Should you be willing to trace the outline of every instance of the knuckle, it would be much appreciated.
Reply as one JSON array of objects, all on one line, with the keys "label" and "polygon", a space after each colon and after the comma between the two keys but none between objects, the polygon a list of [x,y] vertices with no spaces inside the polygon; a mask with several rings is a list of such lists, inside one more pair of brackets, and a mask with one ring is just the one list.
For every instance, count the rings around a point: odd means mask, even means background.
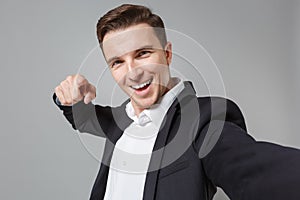
[{"label": "knuckle", "polygon": [[73,76],[72,75],[68,75],[65,80],[70,81],[68,82],[72,82],[73,78]]},{"label": "knuckle", "polygon": [[77,74],[78,77],[82,79],[86,79],[83,75],[79,74]]},{"label": "knuckle", "polygon": [[83,76],[81,75],[76,75],[75,79],[77,84],[79,85],[83,85],[88,83],[87,79]]},{"label": "knuckle", "polygon": [[89,84],[90,83],[86,80],[88,79],[83,79],[82,82],[82,84],[88,86]]},{"label": "knuckle", "polygon": [[54,89],[56,93],[60,90],[60,87],[58,86],[56,87],[54,88],[56,89]]},{"label": "knuckle", "polygon": [[62,88],[68,88],[68,84],[69,85],[67,81],[62,81],[60,85],[61,85]]}]

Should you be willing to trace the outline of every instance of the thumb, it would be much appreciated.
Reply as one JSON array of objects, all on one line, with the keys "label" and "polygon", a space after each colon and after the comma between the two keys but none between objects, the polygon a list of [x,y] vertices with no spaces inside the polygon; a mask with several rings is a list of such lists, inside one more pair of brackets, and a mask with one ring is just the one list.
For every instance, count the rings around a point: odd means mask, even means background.
[{"label": "thumb", "polygon": [[84,98],[84,102],[85,104],[89,104],[91,102],[92,98],[89,96],[91,96],[90,93],[87,93]]},{"label": "thumb", "polygon": [[87,104],[91,102],[95,97],[95,93],[94,93],[91,91],[90,91],[87,93],[86,94],[84,97],[84,103]]}]

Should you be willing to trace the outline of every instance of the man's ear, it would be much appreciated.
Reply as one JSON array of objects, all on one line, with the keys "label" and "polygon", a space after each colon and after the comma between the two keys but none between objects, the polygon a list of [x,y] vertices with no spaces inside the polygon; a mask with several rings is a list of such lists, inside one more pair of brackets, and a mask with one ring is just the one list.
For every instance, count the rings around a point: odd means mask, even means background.
[{"label": "man's ear", "polygon": [[172,46],[171,42],[167,42],[166,46],[165,44],[165,48],[164,51],[165,49],[166,60],[168,65],[170,65],[172,58]]}]

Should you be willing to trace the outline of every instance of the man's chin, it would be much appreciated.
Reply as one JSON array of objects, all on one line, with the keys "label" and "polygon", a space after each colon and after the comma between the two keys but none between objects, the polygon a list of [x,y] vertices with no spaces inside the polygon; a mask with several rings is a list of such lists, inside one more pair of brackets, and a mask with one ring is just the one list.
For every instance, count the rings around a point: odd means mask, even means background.
[{"label": "man's chin", "polygon": [[154,100],[141,100],[133,99],[134,102],[136,106],[140,109],[147,109],[149,108],[156,103]]}]

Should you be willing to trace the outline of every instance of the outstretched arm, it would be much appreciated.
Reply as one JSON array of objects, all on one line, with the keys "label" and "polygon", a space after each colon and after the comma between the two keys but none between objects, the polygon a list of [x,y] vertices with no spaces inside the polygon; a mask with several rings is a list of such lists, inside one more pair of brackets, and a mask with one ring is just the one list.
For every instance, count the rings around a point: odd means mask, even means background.
[{"label": "outstretched arm", "polygon": [[221,187],[232,200],[243,200],[258,199],[267,200],[281,200],[283,199],[296,200],[300,199],[300,150],[265,142],[257,142],[241,128],[231,122],[226,122],[223,127],[221,136],[213,149],[203,160],[205,170],[208,176],[215,185]]}]

